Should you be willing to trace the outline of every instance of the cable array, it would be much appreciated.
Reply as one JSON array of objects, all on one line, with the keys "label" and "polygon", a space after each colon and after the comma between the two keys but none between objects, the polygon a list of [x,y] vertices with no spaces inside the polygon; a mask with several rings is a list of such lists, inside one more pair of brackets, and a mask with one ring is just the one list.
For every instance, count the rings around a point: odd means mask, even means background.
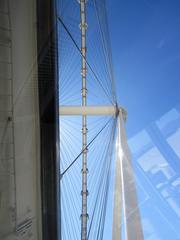
[{"label": "cable array", "polygon": [[[91,142],[94,137],[101,131],[100,135],[88,146],[88,188],[89,192],[88,201],[88,210],[89,214],[88,229],[88,239],[102,239],[104,222],[105,218],[106,206],[108,195],[112,158],[112,152],[114,148],[114,141],[116,125],[116,118],[110,117],[96,117],[96,119],[90,118],[88,123],[91,127],[88,133],[88,142]],[[61,204],[62,222],[62,239],[80,239],[80,223],[81,201],[81,159],[77,159],[73,165],[65,173],[61,179],[61,196],[62,200]],[[65,172],[67,168],[72,162],[72,160],[78,156],[81,151],[81,145],[79,140],[81,136],[81,132],[79,131],[77,123],[78,119],[69,120],[66,116],[60,119],[61,130],[60,131],[60,138],[61,172]],[[102,131],[102,126],[107,126],[103,129]]]},{"label": "cable array", "polygon": [[[87,73],[88,105],[105,104],[111,105],[116,103],[116,97],[114,79],[112,65],[112,61],[110,44],[105,3],[104,0],[87,1],[87,56],[86,60],[87,66]],[[79,25],[80,19],[79,6],[77,1],[60,0],[58,8],[57,17],[59,22],[58,26],[59,52],[59,65],[60,87],[60,95],[61,105],[69,105],[80,104],[81,80],[80,70],[81,64],[80,33]]]},{"label": "cable array", "polygon": [[[87,146],[88,154],[87,162],[88,168],[88,230],[87,239],[103,239],[107,203],[112,170],[112,156],[116,132],[116,118],[104,116],[87,116],[88,136]],[[81,185],[82,153],[84,150],[81,143],[82,117],[70,117],[60,116],[60,136],[61,188],[61,236],[63,240],[72,239],[80,240],[81,236],[81,223],[80,219],[81,209]],[[87,56],[85,60],[87,67],[87,105],[116,105],[116,97],[114,79],[112,65],[112,61],[105,0],[89,0],[86,5],[87,17]],[[81,105],[81,61],[82,57],[81,48],[81,38],[79,26],[80,18],[79,6],[78,1],[59,0],[58,5],[57,17],[58,25],[58,43],[60,88],[59,97],[60,105]]]}]

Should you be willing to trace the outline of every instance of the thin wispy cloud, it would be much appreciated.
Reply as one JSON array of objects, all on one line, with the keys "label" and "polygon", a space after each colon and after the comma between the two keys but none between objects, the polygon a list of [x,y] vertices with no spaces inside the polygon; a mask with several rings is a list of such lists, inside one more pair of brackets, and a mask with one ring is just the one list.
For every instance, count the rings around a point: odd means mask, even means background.
[{"label": "thin wispy cloud", "polygon": [[158,48],[160,49],[164,47],[166,42],[165,39],[161,39],[158,44]]}]

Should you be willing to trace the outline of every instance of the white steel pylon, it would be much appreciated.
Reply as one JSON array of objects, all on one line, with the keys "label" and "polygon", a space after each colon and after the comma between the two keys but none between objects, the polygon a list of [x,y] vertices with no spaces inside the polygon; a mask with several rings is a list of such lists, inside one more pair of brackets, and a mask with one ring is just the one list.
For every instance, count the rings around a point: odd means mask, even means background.
[{"label": "white steel pylon", "polygon": [[115,179],[114,203],[113,223],[113,227],[112,238],[114,240],[118,240],[122,239],[122,216],[124,220],[125,240],[144,240],[139,209],[137,197],[135,180],[134,175],[131,159],[129,148],[127,143],[126,134],[124,126],[124,122],[125,118],[124,118],[122,109],[119,109],[118,120],[117,146],[116,152]]}]

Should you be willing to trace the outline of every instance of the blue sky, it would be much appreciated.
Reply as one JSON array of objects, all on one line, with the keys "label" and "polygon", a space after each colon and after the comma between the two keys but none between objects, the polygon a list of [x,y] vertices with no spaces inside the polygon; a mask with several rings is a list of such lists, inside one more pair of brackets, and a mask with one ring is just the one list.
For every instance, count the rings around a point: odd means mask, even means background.
[{"label": "blue sky", "polygon": [[107,3],[109,22],[109,27],[111,38],[113,59],[117,90],[119,101],[128,111],[128,116],[127,128],[128,136],[132,136],[151,122],[156,119],[176,105],[180,100],[180,13],[180,0],[114,0]]}]

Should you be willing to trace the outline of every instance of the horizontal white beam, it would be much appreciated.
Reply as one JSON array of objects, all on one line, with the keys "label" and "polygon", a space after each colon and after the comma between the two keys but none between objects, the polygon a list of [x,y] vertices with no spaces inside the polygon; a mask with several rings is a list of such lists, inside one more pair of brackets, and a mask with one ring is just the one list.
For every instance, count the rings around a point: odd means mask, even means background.
[{"label": "horizontal white beam", "polygon": [[82,116],[83,115],[116,115],[117,109],[115,106],[60,106],[59,110],[59,114],[62,116],[75,115],[79,116],[78,115]]},{"label": "horizontal white beam", "polygon": [[121,107],[111,106],[60,106],[59,109],[59,114],[62,116],[76,116],[97,115],[95,116],[102,115],[109,115],[114,116],[118,113],[117,112],[121,111],[123,116],[124,121],[126,121],[127,115],[127,113],[125,109]]}]

